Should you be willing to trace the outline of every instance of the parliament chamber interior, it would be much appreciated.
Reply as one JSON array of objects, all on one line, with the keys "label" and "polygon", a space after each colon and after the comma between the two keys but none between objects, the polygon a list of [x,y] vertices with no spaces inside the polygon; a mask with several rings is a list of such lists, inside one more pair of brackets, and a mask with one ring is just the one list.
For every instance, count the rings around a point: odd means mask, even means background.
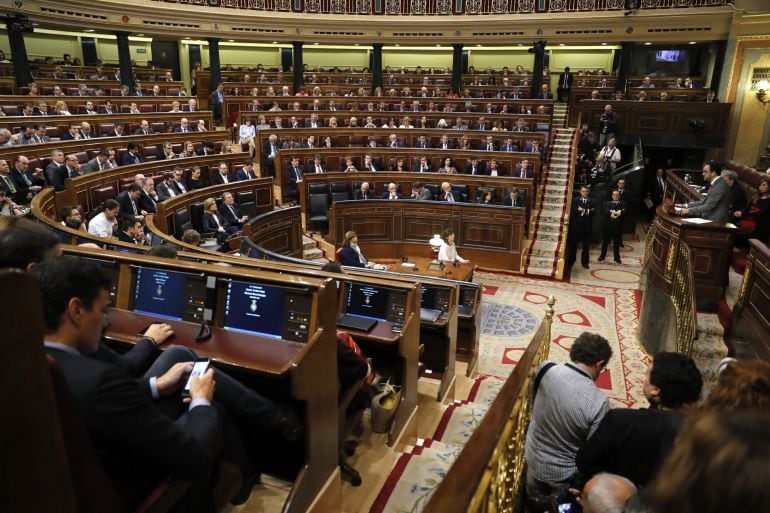
[{"label": "parliament chamber interior", "polygon": [[762,0],[138,0],[6,0],[0,3],[0,278],[5,329],[0,354],[5,405],[0,503],[6,512],[477,513],[696,513],[768,510],[770,433],[770,5]]}]

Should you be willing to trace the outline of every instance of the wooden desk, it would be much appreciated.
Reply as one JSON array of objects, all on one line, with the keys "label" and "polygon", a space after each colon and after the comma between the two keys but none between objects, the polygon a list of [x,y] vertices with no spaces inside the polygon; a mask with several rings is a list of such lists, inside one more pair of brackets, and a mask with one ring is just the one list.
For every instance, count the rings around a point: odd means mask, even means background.
[{"label": "wooden desk", "polygon": [[340,247],[345,233],[350,230],[357,232],[364,253],[375,260],[383,258],[398,259],[403,255],[416,254],[429,250],[428,241],[434,233],[440,233],[448,227],[455,231],[458,251],[462,256],[479,265],[520,272],[521,268],[522,244],[526,214],[523,209],[495,206],[488,206],[460,203],[375,200],[334,202],[329,212],[329,234],[326,240]]},{"label": "wooden desk", "polygon": [[416,264],[416,267],[410,267],[402,266],[402,261],[399,259],[378,259],[376,263],[382,263],[388,265],[388,270],[394,272],[430,277],[443,278],[460,281],[472,281],[474,266],[472,263],[459,264],[459,266],[446,265],[442,270],[429,270],[427,265],[434,260],[429,257],[422,257],[408,256],[408,263]]},{"label": "wooden desk", "polygon": [[677,246],[680,241],[685,242],[693,252],[692,270],[697,301],[717,302],[722,298],[728,282],[728,275],[734,239],[737,229],[725,223],[710,222],[703,224],[688,223],[685,218],[667,214],[660,206],[656,212],[654,237],[651,243],[650,278],[664,293],[671,294],[672,273],[677,263]]},{"label": "wooden desk", "polygon": [[749,255],[739,296],[733,311],[732,324],[735,335],[747,341],[759,358],[770,361],[770,339],[768,335],[770,331],[770,249],[763,243],[751,238]]}]

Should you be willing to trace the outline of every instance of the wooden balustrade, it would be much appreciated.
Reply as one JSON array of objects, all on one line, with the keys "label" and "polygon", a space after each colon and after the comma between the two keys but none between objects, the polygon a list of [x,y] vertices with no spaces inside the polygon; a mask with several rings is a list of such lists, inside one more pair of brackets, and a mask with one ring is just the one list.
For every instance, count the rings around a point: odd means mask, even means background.
[{"label": "wooden balustrade", "polygon": [[747,342],[760,359],[770,360],[770,340],[767,335],[770,331],[770,249],[762,242],[752,238],[749,242],[750,248],[738,299],[733,310],[732,323],[732,335]]}]

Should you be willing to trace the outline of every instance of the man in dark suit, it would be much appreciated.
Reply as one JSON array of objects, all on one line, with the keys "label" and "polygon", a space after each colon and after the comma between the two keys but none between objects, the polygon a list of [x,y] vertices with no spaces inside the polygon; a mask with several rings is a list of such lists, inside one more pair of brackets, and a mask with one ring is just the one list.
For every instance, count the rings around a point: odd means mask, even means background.
[{"label": "man in dark suit", "polygon": [[67,172],[64,163],[64,153],[58,149],[52,150],[52,160],[45,170],[45,176],[48,183],[51,186],[57,191],[64,191],[64,182],[67,177]]},{"label": "man in dark suit", "polygon": [[613,248],[614,262],[621,264],[620,252],[620,248],[622,241],[623,226],[626,209],[626,203],[620,199],[620,194],[618,190],[613,190],[611,200],[606,202],[606,210],[603,230],[603,241],[600,255],[597,261],[601,261],[605,260],[607,249],[611,239],[613,243]]},{"label": "man in dark suit", "polygon": [[363,162],[361,171],[368,171],[375,172],[380,170],[377,164],[373,160],[371,154],[365,154],[364,158],[364,162]]},{"label": "man in dark suit", "polygon": [[689,203],[685,205],[676,205],[676,211],[677,215],[694,215],[709,220],[717,222],[726,222],[729,217],[729,209],[732,199],[731,190],[730,186],[725,179],[725,176],[732,176],[732,180],[737,180],[737,174],[732,171],[727,170],[723,171],[721,162],[712,161],[704,165],[703,170],[703,178],[705,182],[710,184],[707,197],[699,201]]},{"label": "man in dark suit", "polygon": [[128,189],[118,194],[116,201],[120,204],[119,215],[122,220],[132,220],[142,221],[147,212],[140,209],[138,202],[142,189],[140,185],[136,183],[132,183]]},{"label": "man in dark suit", "polygon": [[138,205],[140,209],[149,213],[155,213],[157,209],[157,204],[159,200],[159,197],[154,187],[154,179],[148,177],[143,180],[141,193],[138,200]]},{"label": "man in dark suit", "polygon": [[285,179],[288,185],[290,196],[297,197],[298,193],[298,188],[297,184],[303,181],[304,172],[303,167],[299,162],[299,157],[293,155],[284,170]]},{"label": "man in dark suit", "polygon": [[589,248],[591,240],[591,223],[595,208],[594,200],[589,198],[589,188],[585,186],[580,188],[580,196],[573,199],[570,216],[570,234],[571,238],[569,264],[575,263],[578,243],[582,245],[581,258],[581,263],[584,268],[589,269]]},{"label": "man in dark suit", "polygon": [[415,172],[433,172],[430,164],[428,160],[425,156],[420,156],[420,162],[414,165],[413,170]]},{"label": "man in dark suit", "polygon": [[264,169],[263,176],[275,176],[274,160],[278,155],[280,151],[280,146],[278,138],[275,134],[271,134],[268,138],[268,140],[263,146],[261,155],[262,165],[262,169]]},{"label": "man in dark suit", "polygon": [[424,135],[420,135],[417,140],[415,144],[416,149],[417,148],[421,148],[426,149],[433,147],[429,139]]},{"label": "man in dark suit", "polygon": [[248,220],[248,215],[242,215],[242,214],[238,206],[235,202],[233,194],[229,192],[225,192],[222,196],[222,204],[218,207],[218,211],[227,222],[232,226],[237,226],[240,230],[245,222]]},{"label": "man in dark suit", "polygon": [[392,182],[388,184],[388,189],[382,194],[382,199],[391,200],[396,200],[401,199],[397,191],[397,185]]},{"label": "man in dark suit", "polygon": [[534,171],[528,160],[521,160],[521,163],[517,164],[514,170],[513,176],[519,178],[534,178]]},{"label": "man in dark suit", "polygon": [[215,121],[219,123],[222,119],[222,106],[224,98],[224,85],[221,83],[219,83],[214,91],[210,95],[209,102],[213,115]]},{"label": "man in dark suit", "polygon": [[234,181],[233,177],[230,175],[227,164],[223,162],[221,162],[218,167],[218,172],[213,173],[211,180],[213,185],[228,184]]},{"label": "man in dark suit", "polygon": [[249,160],[244,163],[242,168],[236,173],[235,180],[238,181],[242,181],[249,180],[257,178],[257,176],[253,169],[253,163]]},{"label": "man in dark suit", "polygon": [[132,244],[140,245],[144,244],[144,234],[142,222],[140,220],[124,219],[121,222],[121,228],[118,234],[118,238],[120,241]]},{"label": "man in dark suit", "polygon": [[177,196],[179,194],[176,189],[174,185],[174,177],[173,173],[169,172],[165,172],[163,175],[163,181],[157,185],[158,201],[163,201],[168,198]]},{"label": "man in dark suit", "polygon": [[479,162],[479,158],[477,156],[473,156],[470,163],[466,166],[465,170],[465,174],[474,175],[486,175],[487,173],[485,165]]},{"label": "man in dark suit", "polygon": [[[111,281],[98,266],[72,257],[63,257],[44,261],[34,267],[32,274],[39,281],[46,323],[46,352],[56,360],[102,464],[121,498],[132,509],[169,475],[196,482],[191,488],[196,500],[200,500],[210,494],[203,493],[212,467],[220,434],[218,410],[212,404],[214,396],[214,372],[211,368],[202,376],[192,378],[189,408],[169,397],[184,381],[189,370],[188,364],[176,364],[155,379],[137,381],[130,371],[133,361],[114,354],[114,358],[122,361],[123,365],[116,365],[108,359],[100,357],[100,343],[110,297]],[[150,338],[164,342],[171,330],[154,325],[146,332]],[[158,351],[151,339],[140,340],[140,351],[153,352]],[[199,507],[200,512],[209,508]]]},{"label": "man in dark suit", "polygon": [[13,200],[17,203],[27,204],[37,192],[38,192],[45,186],[45,182],[43,178],[36,176],[29,169],[29,159],[22,155],[17,155],[14,159],[13,165],[10,169],[9,174],[14,183],[20,197],[24,201],[20,201]]},{"label": "man in dark suit", "polygon": [[440,189],[438,200],[441,201],[446,201],[452,203],[460,201],[460,198],[455,196],[452,190],[451,184],[448,182],[443,182],[441,185],[441,191]]},{"label": "man in dark suit", "polygon": [[652,207],[653,211],[662,203],[665,191],[665,185],[666,183],[664,175],[664,170],[661,168],[657,168],[655,176],[650,184],[648,193],[653,206]]},{"label": "man in dark suit", "polygon": [[321,174],[327,172],[327,167],[323,163],[320,155],[318,153],[314,156],[312,168],[307,171],[315,174]]},{"label": "man in dark suit", "polygon": [[[567,101],[569,97],[569,93],[572,86],[573,80],[573,75],[570,71],[570,67],[565,67],[563,73],[559,75],[559,80],[557,88],[557,93],[559,101],[562,102]],[[567,100],[564,99],[566,94]]]},{"label": "man in dark suit", "polygon": [[438,149],[453,149],[454,146],[448,136],[444,135],[440,138],[439,144],[437,146]]},{"label": "man in dark suit", "polygon": [[142,163],[144,160],[144,158],[140,151],[140,147],[138,143],[132,141],[127,144],[127,151],[123,154],[121,165],[130,165]]},{"label": "man in dark suit", "polygon": [[518,188],[512,187],[509,192],[508,196],[504,200],[502,205],[518,208],[525,208],[525,199],[522,197]]},{"label": "man in dark suit", "polygon": [[535,99],[553,99],[553,95],[550,91],[549,85],[547,84],[542,84],[541,89],[537,94],[536,93]]},{"label": "man in dark suit", "polygon": [[353,196],[355,200],[366,200],[373,199],[373,193],[370,188],[369,182],[363,182],[358,190],[354,191]]}]

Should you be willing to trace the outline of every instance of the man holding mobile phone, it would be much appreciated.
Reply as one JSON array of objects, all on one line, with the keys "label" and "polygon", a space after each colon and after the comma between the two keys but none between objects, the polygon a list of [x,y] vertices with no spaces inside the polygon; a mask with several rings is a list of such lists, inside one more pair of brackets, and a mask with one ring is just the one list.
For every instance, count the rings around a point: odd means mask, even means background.
[{"label": "man holding mobile phone", "polygon": [[[71,392],[93,444],[108,475],[123,501],[131,508],[135,507],[159,484],[171,474],[182,479],[194,481],[185,499],[186,511],[214,511],[209,484],[211,468],[216,456],[221,422],[217,409],[212,407],[215,385],[213,369],[191,380],[189,404],[179,410],[185,421],[179,422],[154,405],[151,397],[124,368],[99,359],[85,356],[98,350],[105,325],[105,315],[109,302],[110,281],[98,267],[69,256],[44,261],[34,267],[32,274],[40,283],[44,314],[46,351],[57,361]],[[177,364],[156,380],[156,392],[163,395],[181,387],[186,377],[187,365]],[[151,330],[157,335],[160,328]]]}]

